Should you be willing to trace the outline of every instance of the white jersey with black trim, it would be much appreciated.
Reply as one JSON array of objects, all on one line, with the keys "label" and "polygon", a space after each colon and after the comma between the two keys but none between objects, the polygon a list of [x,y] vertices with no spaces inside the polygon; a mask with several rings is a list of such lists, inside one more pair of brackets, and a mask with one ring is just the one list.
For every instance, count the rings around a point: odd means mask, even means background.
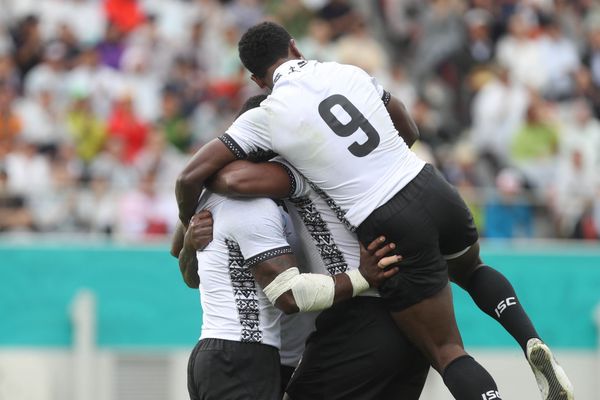
[{"label": "white jersey with black trim", "polygon": [[200,198],[199,208],[211,211],[214,219],[213,240],[203,251],[197,253],[200,282],[200,296],[203,313],[202,329],[200,339],[215,338],[242,342],[263,343],[280,348],[280,324],[281,312],[272,305],[255,280],[251,270],[256,264],[266,260],[292,251],[285,237],[283,217],[276,204],[271,199],[230,199],[205,191]]},{"label": "white jersey with black trim", "polygon": [[[292,185],[292,191],[288,199],[284,200],[289,216],[292,221],[299,246],[301,250],[294,250],[302,253],[306,262],[307,272],[332,275],[358,269],[360,262],[360,253],[359,242],[356,234],[350,231],[340,220],[325,198],[314,190],[308,182],[288,163],[279,156],[272,160],[282,165],[288,172]],[[380,297],[377,289],[369,289],[361,294],[362,296]]]},{"label": "white jersey with black trim", "polygon": [[292,60],[281,65],[275,70],[273,92],[258,107],[242,114],[220,138],[238,158],[245,158],[254,153],[273,151],[287,160],[308,180],[328,196],[339,217],[353,230],[365,220],[371,212],[388,201],[417,175],[425,165],[407,146],[399,135],[382,100],[384,89],[370,76],[358,67],[330,62],[322,63],[316,61]]}]

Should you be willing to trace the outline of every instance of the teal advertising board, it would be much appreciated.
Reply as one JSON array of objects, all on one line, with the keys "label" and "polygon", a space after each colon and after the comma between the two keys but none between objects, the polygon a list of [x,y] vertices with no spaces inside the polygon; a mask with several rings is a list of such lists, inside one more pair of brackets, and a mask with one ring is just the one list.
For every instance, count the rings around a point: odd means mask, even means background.
[{"label": "teal advertising board", "polygon": [[[77,292],[85,287],[96,295],[98,324],[97,342],[100,347],[141,348],[190,347],[199,337],[201,316],[198,291],[187,288],[181,280],[176,260],[169,255],[166,246],[140,247],[109,245],[32,245],[0,244],[0,346],[25,347],[68,347],[72,340],[72,325],[69,314],[69,308]],[[593,317],[594,309],[600,302],[600,250],[596,247],[546,246],[538,248],[487,245],[483,253],[485,261],[501,271],[510,279],[543,338],[554,347],[588,349],[596,347],[597,335]],[[480,312],[465,293],[454,286],[455,305],[460,328],[467,346],[492,348],[515,347],[514,341],[491,318]]]}]

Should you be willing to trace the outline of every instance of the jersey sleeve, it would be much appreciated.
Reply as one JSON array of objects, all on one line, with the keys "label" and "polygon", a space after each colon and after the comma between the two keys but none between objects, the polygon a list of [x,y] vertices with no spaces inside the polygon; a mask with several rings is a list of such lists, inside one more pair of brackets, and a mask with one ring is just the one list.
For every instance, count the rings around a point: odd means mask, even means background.
[{"label": "jersey sleeve", "polygon": [[276,204],[271,199],[249,199],[233,201],[227,211],[227,235],[237,243],[248,267],[252,267],[263,261],[285,254],[291,254],[292,250],[286,239],[284,221],[280,211]]},{"label": "jersey sleeve", "polygon": [[295,199],[309,195],[308,194],[310,189],[303,175],[294,168],[291,164],[281,157],[277,156],[270,161],[277,163],[283,167],[286,171],[290,180],[290,190],[288,198]]},{"label": "jersey sleeve", "polygon": [[271,139],[268,127],[268,115],[264,108],[258,107],[247,111],[238,117],[224,134],[218,137],[232,152],[238,159],[247,159],[259,154],[272,153]]}]

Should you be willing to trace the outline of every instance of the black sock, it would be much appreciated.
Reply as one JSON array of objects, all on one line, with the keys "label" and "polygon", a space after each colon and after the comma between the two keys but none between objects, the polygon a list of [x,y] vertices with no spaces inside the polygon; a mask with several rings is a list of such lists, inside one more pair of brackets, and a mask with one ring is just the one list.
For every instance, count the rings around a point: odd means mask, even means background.
[{"label": "black sock", "polygon": [[480,309],[500,323],[505,329],[509,333],[514,337],[525,352],[528,339],[539,337],[533,325],[521,305],[516,295],[514,288],[504,275],[492,268],[484,265],[477,269],[473,274],[467,286],[467,291]]},{"label": "black sock", "polygon": [[445,369],[443,375],[444,382],[456,400],[495,400],[501,398],[497,390],[497,385],[489,373],[478,363],[471,356],[465,355],[453,360]]}]

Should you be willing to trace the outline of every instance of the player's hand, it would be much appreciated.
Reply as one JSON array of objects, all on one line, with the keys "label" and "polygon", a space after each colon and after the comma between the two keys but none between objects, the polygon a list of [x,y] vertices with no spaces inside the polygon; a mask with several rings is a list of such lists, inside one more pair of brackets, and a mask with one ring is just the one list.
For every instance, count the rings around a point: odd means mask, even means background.
[{"label": "player's hand", "polygon": [[185,242],[193,248],[199,251],[203,250],[213,239],[213,223],[212,214],[208,211],[204,210],[199,212],[192,217],[184,238]]},{"label": "player's hand", "polygon": [[360,243],[360,263],[359,270],[371,287],[379,287],[385,280],[394,275],[399,271],[399,267],[394,265],[402,260],[402,256],[392,254],[395,248],[395,243],[385,243],[385,237],[382,236],[375,239],[366,249]]}]

